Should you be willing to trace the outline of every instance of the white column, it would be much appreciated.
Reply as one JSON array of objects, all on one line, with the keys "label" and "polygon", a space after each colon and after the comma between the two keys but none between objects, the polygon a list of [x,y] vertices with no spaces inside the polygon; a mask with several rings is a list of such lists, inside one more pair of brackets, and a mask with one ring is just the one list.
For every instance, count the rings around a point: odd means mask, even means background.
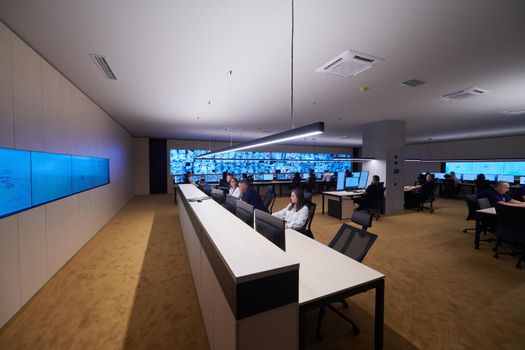
[{"label": "white column", "polygon": [[380,175],[380,182],[384,182],[386,188],[385,195],[385,214],[389,215],[398,213],[404,210],[403,174],[404,170],[405,132],[405,123],[401,121],[386,120],[365,125],[363,129],[363,149],[362,153],[363,157],[372,157],[376,160],[368,161],[363,163],[363,170],[368,170],[370,179],[374,175]]}]

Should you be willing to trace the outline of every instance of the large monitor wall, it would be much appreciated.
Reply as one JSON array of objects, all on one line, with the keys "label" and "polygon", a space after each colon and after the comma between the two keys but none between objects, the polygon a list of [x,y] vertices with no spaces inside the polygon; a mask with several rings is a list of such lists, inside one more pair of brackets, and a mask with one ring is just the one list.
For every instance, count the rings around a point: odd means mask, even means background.
[{"label": "large monitor wall", "polygon": [[336,172],[343,172],[351,168],[351,161],[346,161],[332,160],[337,157],[342,158],[351,158],[351,155],[343,154],[305,153],[273,152],[231,152],[217,155],[202,159],[196,159],[197,156],[207,153],[209,151],[203,150],[170,149],[170,173],[178,183],[182,182],[182,175],[189,171],[196,175],[214,175],[212,174],[220,175],[224,171],[238,175],[245,173],[248,174],[260,174],[280,172],[282,174],[288,174],[297,172],[302,173],[307,173],[312,169],[317,173],[321,173],[325,171]]},{"label": "large monitor wall", "polygon": [[8,216],[21,211],[109,183],[109,159],[49,153],[7,149],[0,149],[0,217]]},{"label": "large monitor wall", "polygon": [[477,162],[446,162],[445,167],[445,171],[449,173],[453,171],[458,174],[470,174],[501,175],[512,175],[516,176],[525,175],[525,162],[496,162],[498,161],[484,162],[479,161]]}]

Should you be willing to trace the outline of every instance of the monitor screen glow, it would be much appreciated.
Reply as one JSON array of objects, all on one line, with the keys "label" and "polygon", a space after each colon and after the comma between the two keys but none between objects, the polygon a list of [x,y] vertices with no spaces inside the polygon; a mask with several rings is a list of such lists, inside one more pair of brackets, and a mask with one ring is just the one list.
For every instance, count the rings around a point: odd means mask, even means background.
[{"label": "monitor screen glow", "polygon": [[354,188],[358,187],[359,183],[359,178],[353,177],[347,177],[345,183],[345,187],[348,188]]},{"label": "monitor screen glow", "polygon": [[435,177],[435,179],[437,179],[441,180],[445,179],[445,175],[447,174],[444,173],[434,173]]},{"label": "monitor screen glow", "polygon": [[525,176],[521,176],[523,177],[520,177],[520,185],[525,185]]},{"label": "monitor screen glow", "polygon": [[498,174],[497,177],[497,181],[501,181],[511,183],[511,184],[514,183],[514,176],[512,175],[508,175]]},{"label": "monitor screen glow", "polygon": [[465,181],[472,181],[476,180],[477,176],[476,174],[463,174],[462,180]]},{"label": "monitor screen glow", "polygon": [[345,184],[345,178],[344,174],[340,174],[337,179],[337,184],[336,189],[337,191],[341,191],[344,190]]},{"label": "monitor screen glow", "polygon": [[263,180],[266,181],[272,181],[273,179],[273,174],[264,174],[263,176]]},{"label": "monitor screen glow", "polygon": [[368,171],[363,171],[359,179],[359,183],[358,188],[364,189],[365,188],[366,188],[368,180],[368,175],[369,175]]},{"label": "monitor screen glow", "polygon": [[26,209],[31,207],[31,189],[30,156],[30,152],[4,149],[0,149],[0,217]]}]

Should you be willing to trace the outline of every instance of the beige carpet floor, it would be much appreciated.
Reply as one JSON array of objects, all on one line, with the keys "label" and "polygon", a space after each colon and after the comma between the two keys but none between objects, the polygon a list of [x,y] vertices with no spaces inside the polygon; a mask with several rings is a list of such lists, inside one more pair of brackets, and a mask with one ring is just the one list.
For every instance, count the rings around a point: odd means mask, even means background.
[{"label": "beige carpet floor", "polygon": [[[180,231],[176,206],[172,202],[172,195],[137,196],[120,212],[57,273],[0,331],[0,349],[208,349],[207,341]],[[370,231],[380,235],[364,263],[386,274],[385,309],[385,349],[523,349],[525,342],[525,272],[514,267],[516,260],[508,255],[495,260],[491,255],[492,244],[483,242],[479,251],[473,249],[473,233],[461,233],[462,228],[474,226],[465,221],[466,207],[462,200],[437,200],[435,214],[411,212],[375,220]],[[374,292],[369,292],[351,298],[348,313],[361,327],[361,335],[353,335],[348,325],[328,310],[323,326],[324,341],[318,342],[314,335],[316,312],[307,314],[307,349],[373,349],[373,324]],[[338,219],[320,215],[320,204],[312,226],[316,239],[327,244],[342,223]],[[288,199],[279,197],[274,208],[282,208]]]}]

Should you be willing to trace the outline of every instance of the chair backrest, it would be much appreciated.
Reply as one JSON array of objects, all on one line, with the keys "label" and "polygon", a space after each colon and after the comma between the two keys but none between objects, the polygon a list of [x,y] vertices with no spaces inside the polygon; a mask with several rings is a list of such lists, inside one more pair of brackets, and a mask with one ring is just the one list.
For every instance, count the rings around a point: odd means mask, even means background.
[{"label": "chair backrest", "polygon": [[488,198],[478,198],[477,200],[479,210],[480,209],[486,209],[492,207]]},{"label": "chair backrest", "polygon": [[265,208],[267,212],[271,213],[270,208],[271,210],[270,206],[273,206],[273,202],[274,202],[276,197],[276,193],[268,191],[269,192],[266,192],[264,197],[263,199],[263,203]]},{"label": "chair backrest", "polygon": [[525,213],[525,208],[519,207],[500,204],[496,204],[497,223],[498,221],[496,234],[507,242],[525,244],[525,225],[523,225],[523,216]]},{"label": "chair backrest", "polygon": [[311,225],[315,214],[316,208],[316,203],[310,202],[309,207],[308,205],[309,211],[309,213],[307,222],[305,226],[305,229],[306,227],[309,231],[311,229]]},{"label": "chair backrest", "polygon": [[354,227],[347,224],[343,224],[328,246],[357,261],[362,262],[367,253],[377,238],[377,235]]},{"label": "chair backrest", "polygon": [[370,207],[376,209],[381,209],[382,211],[382,207],[384,199],[384,195],[385,191],[384,182],[379,182],[375,188],[375,189],[372,194],[371,192],[369,199],[370,199]]},{"label": "chair backrest", "polygon": [[304,193],[303,191],[304,197],[306,202],[310,202],[311,204],[312,200],[312,192],[309,192],[305,191]]},{"label": "chair backrest", "polygon": [[477,197],[479,197],[475,194],[471,194],[473,195],[466,195],[465,198],[468,209],[468,214],[466,220],[475,220],[476,216],[476,210],[478,210],[479,206],[478,207]]},{"label": "chair backrest", "polygon": [[359,225],[361,225],[361,229],[365,231],[370,227],[372,226],[372,223],[373,215],[369,213],[362,211],[354,211],[351,218],[351,221]]}]

